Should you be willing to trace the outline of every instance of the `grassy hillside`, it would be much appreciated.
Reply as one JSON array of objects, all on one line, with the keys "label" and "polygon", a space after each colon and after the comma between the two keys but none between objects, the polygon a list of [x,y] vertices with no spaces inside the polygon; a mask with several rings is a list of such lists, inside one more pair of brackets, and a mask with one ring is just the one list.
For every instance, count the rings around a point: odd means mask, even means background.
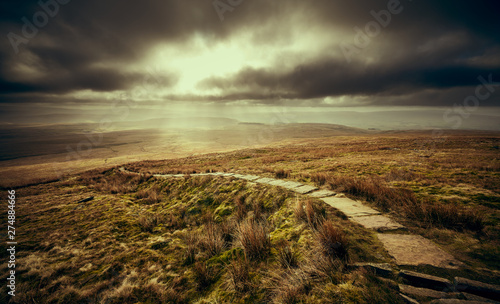
[{"label": "grassy hillside", "polygon": [[216,171],[238,172],[266,176],[284,176],[289,179],[305,182],[344,193],[349,196],[366,201],[378,209],[387,212],[410,228],[412,232],[431,238],[471,266],[489,268],[499,270],[500,242],[500,137],[499,133],[449,132],[438,137],[429,134],[401,132],[365,136],[333,137],[329,138],[304,140],[267,148],[248,149],[222,154],[216,154],[173,160],[143,162],[127,165],[129,170],[147,173],[186,173]]},{"label": "grassy hillside", "polygon": [[[115,169],[103,172],[93,171],[70,180],[50,185],[42,185],[19,190],[18,195],[26,201],[18,206],[18,220],[20,249],[18,275],[19,284],[15,303],[26,303],[34,300],[38,303],[246,303],[295,303],[301,301],[313,303],[398,303],[395,288],[365,271],[346,268],[348,262],[365,261],[383,262],[388,260],[373,234],[339,216],[336,212],[312,199],[307,199],[276,187],[269,187],[221,177],[195,177],[164,180],[146,175],[127,174]],[[93,200],[81,204],[76,201],[93,195]],[[5,263],[0,271],[7,271]],[[7,293],[2,286],[2,295]]]},{"label": "grassy hillside", "polygon": [[[466,264],[461,271],[453,272],[427,267],[418,267],[419,271],[450,277],[458,275],[497,284],[500,280],[498,258],[500,254],[500,164],[499,135],[492,133],[472,133],[452,134],[439,139],[421,134],[393,134],[297,140],[277,146],[224,153],[216,153],[162,161],[146,161],[125,165],[127,169],[141,174],[122,173],[117,167],[91,171],[52,183],[36,185],[17,189],[18,282],[15,303],[327,303],[400,303],[395,283],[375,277],[365,270],[347,266],[357,262],[392,262],[373,232],[349,221],[341,213],[318,201],[277,187],[261,185],[232,178],[211,176],[190,176],[190,173],[224,171],[295,180],[333,190],[361,200],[405,224],[411,232],[428,237]],[[152,177],[153,173],[183,173],[183,178]],[[7,263],[1,265],[1,272],[7,271]],[[3,298],[6,294],[6,286],[0,289]],[[94,197],[85,203],[79,200]]]}]

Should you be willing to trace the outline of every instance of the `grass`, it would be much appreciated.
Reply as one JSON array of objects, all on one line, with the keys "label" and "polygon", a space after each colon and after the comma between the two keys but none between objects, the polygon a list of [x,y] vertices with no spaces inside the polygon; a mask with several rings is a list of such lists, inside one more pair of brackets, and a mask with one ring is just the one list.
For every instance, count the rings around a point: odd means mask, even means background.
[{"label": "grass", "polygon": [[329,258],[334,259],[338,259],[346,263],[347,263],[349,259],[348,250],[348,241],[346,235],[339,228],[335,227],[331,221],[324,221],[317,231],[316,236],[321,250],[324,255]]},{"label": "grass", "polygon": [[[15,190],[22,202],[16,206],[17,237],[21,247],[18,256],[18,296],[12,303],[193,303],[316,303],[322,301],[330,303],[401,303],[394,286],[365,272],[345,267],[348,262],[389,262],[389,258],[372,232],[350,222],[333,208],[277,187],[265,186],[231,178],[187,176],[175,179],[154,178],[151,174],[164,173],[189,174],[195,172],[221,171],[295,180],[340,192],[390,214],[414,233],[430,238],[467,265],[463,272],[477,280],[498,284],[500,279],[494,270],[499,270],[500,211],[499,164],[498,136],[490,134],[451,134],[444,140],[427,145],[433,139],[421,134],[391,134],[373,136],[341,137],[303,140],[279,146],[169,160],[141,162],[125,165],[141,175],[124,173],[115,168],[95,170],[47,184],[35,184]],[[6,289],[2,286],[0,302],[7,303]],[[95,198],[83,204],[77,201],[90,196]],[[7,271],[7,264],[1,264],[1,271]]]},{"label": "grass", "polygon": [[149,213],[147,214],[141,214],[138,218],[138,223],[142,231],[149,232],[153,232],[154,228],[159,224],[161,220],[159,216],[156,214]]},{"label": "grass", "polygon": [[248,260],[242,258],[238,258],[231,261],[227,266],[227,271],[229,286],[234,292],[239,293],[246,293],[252,289],[252,283],[250,275],[251,271],[250,270],[251,266]]},{"label": "grass", "polygon": [[[435,139],[430,132],[388,132],[363,136],[343,136],[315,139],[299,139],[274,146],[255,149],[245,149],[232,152],[208,154],[193,158],[160,161],[142,162],[126,165],[132,171],[158,173],[189,166],[198,171],[213,170],[256,175],[275,178],[275,172],[288,171],[288,179],[309,183],[325,188],[332,188],[353,198],[366,201],[374,207],[390,214],[409,228],[410,232],[421,234],[432,239],[470,265],[500,270],[500,264],[492,257],[500,255],[500,204],[500,150],[496,149],[500,141],[499,133],[485,132],[446,131],[444,136]],[[437,238],[427,231],[437,230],[455,235],[452,242]],[[458,240],[467,240],[466,244]]]},{"label": "grass", "polygon": [[[26,203],[18,206],[19,241],[24,245],[18,256],[18,296],[11,303],[79,303],[189,303],[199,301],[217,301],[221,303],[278,302],[294,298],[306,301],[320,297],[323,283],[332,281],[331,277],[349,278],[351,272],[336,265],[326,274],[315,265],[318,242],[312,220],[316,215],[342,226],[354,235],[359,227],[339,217],[329,210],[318,208],[318,201],[304,198],[276,187],[253,184],[240,180],[217,177],[196,177],[172,179],[134,176],[115,170],[89,172],[76,179],[57,182],[55,187],[45,184],[18,190]],[[377,244],[360,246],[356,244],[349,247],[354,261],[367,256],[379,248]],[[309,219],[296,219],[293,210],[297,200],[309,208]],[[276,274],[287,280],[291,290],[273,284]],[[151,203],[143,199],[149,191],[154,191],[161,199]],[[94,200],[84,203],[77,203],[80,199],[94,195]],[[331,256],[331,264],[341,259]],[[112,185],[108,180],[124,183]],[[292,286],[299,283],[299,287],[293,291]],[[6,264],[2,264],[2,271],[6,271]],[[36,205],[37,209],[33,211],[31,205]]]},{"label": "grass", "polygon": [[269,254],[271,246],[271,242],[268,233],[268,229],[265,223],[254,219],[250,218],[243,222],[238,225],[237,230],[237,240],[241,245],[244,250],[245,256],[247,259],[254,260],[263,259]]},{"label": "grass", "polygon": [[[481,231],[484,227],[484,221],[483,216],[474,210],[451,203],[443,203],[432,201],[427,198],[418,198],[413,191],[408,189],[391,187],[382,179],[378,177],[347,177],[334,175],[327,177],[327,183],[332,190],[346,193],[373,203],[378,207],[386,211],[397,211],[403,213],[409,218],[419,221],[421,224],[461,230],[466,229],[473,231]],[[393,177],[393,170],[390,175]]]},{"label": "grass", "polygon": [[298,267],[299,263],[299,259],[297,254],[292,248],[287,240],[285,240],[279,244],[277,250],[277,259],[281,267],[286,269],[290,268],[294,268]]}]

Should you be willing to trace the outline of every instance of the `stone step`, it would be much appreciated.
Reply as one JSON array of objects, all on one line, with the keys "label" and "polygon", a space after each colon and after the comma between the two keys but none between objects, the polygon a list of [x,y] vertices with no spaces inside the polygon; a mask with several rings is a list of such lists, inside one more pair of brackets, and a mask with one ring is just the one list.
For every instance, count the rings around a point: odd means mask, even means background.
[{"label": "stone step", "polygon": [[399,272],[399,276],[406,280],[411,286],[426,288],[445,292],[454,291],[454,285],[448,280],[444,278],[438,277],[416,272],[405,270]]},{"label": "stone step", "polygon": [[419,302],[414,299],[407,296],[401,293],[399,294],[402,299],[403,299],[404,303],[409,304],[420,304]]},{"label": "stone step", "polygon": [[350,265],[350,267],[363,268],[375,274],[375,275],[387,278],[390,278],[394,276],[393,270],[389,263],[366,263],[361,262]]},{"label": "stone step", "polygon": [[441,249],[431,241],[421,236],[417,235],[389,234],[385,233],[376,235],[383,244],[388,253],[396,260],[396,264],[401,265],[411,265],[415,266],[422,265],[429,265],[437,267],[456,269],[463,264],[455,259],[452,255]]},{"label": "stone step", "polygon": [[439,299],[429,302],[432,304],[488,304],[488,302],[471,300],[450,299],[449,299]]},{"label": "stone step", "polygon": [[445,298],[456,297],[459,295],[455,294],[451,294],[446,292],[425,288],[412,286],[410,285],[400,284],[399,286],[400,292],[409,296],[413,296],[417,297],[426,298],[438,299]]},{"label": "stone step", "polygon": [[381,215],[371,215],[369,216],[360,216],[352,217],[351,220],[355,221],[364,227],[369,229],[373,229],[379,231],[388,231],[402,229],[407,228],[400,224],[385,216]]},{"label": "stone step", "polygon": [[351,217],[370,215],[380,214],[381,213],[371,208],[366,206],[361,203],[348,198],[342,197],[327,197],[320,199],[329,205],[343,212],[346,216]]},{"label": "stone step", "polygon": [[500,299],[497,301],[490,299],[485,298],[480,296],[475,295],[465,292],[461,292],[461,294],[466,300],[481,301],[486,302],[492,304],[500,304]]},{"label": "stone step", "polygon": [[455,289],[458,291],[462,291],[471,294],[477,295],[486,298],[496,300],[500,300],[500,286],[496,285],[488,284],[468,279],[459,277],[455,277],[454,280]]}]

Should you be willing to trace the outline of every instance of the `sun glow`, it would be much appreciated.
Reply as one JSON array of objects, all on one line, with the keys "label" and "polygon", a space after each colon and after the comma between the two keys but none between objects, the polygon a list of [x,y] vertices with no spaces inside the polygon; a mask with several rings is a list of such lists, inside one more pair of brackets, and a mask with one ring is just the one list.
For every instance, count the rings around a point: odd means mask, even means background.
[{"label": "sun glow", "polygon": [[198,93],[197,84],[202,80],[214,76],[220,76],[235,73],[245,66],[250,64],[254,65],[256,62],[250,58],[237,42],[232,42],[210,46],[201,37],[197,37],[192,41],[193,47],[191,50],[183,52],[171,46],[160,45],[153,51],[148,63],[166,72],[174,73],[180,75],[179,80],[175,88],[176,93],[181,94],[193,94]]}]

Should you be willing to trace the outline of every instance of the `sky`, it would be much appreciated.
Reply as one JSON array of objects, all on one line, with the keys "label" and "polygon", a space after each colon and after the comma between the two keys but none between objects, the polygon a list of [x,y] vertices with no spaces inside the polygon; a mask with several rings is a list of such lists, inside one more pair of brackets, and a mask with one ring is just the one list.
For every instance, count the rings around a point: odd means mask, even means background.
[{"label": "sky", "polygon": [[300,116],[300,112],[385,110],[410,112],[420,108],[440,110],[439,120],[453,122],[473,114],[500,116],[500,43],[500,1],[476,1],[372,0],[368,1],[302,0],[145,0],[141,1],[93,0],[43,0],[39,1],[1,1],[0,7],[0,110],[6,113],[27,116],[56,109],[79,111],[115,107],[117,103],[133,105],[133,109],[162,109],[161,114],[173,109],[178,113],[206,110],[204,115],[230,115],[236,110],[243,121],[242,108],[254,114],[277,108],[289,110]]}]

